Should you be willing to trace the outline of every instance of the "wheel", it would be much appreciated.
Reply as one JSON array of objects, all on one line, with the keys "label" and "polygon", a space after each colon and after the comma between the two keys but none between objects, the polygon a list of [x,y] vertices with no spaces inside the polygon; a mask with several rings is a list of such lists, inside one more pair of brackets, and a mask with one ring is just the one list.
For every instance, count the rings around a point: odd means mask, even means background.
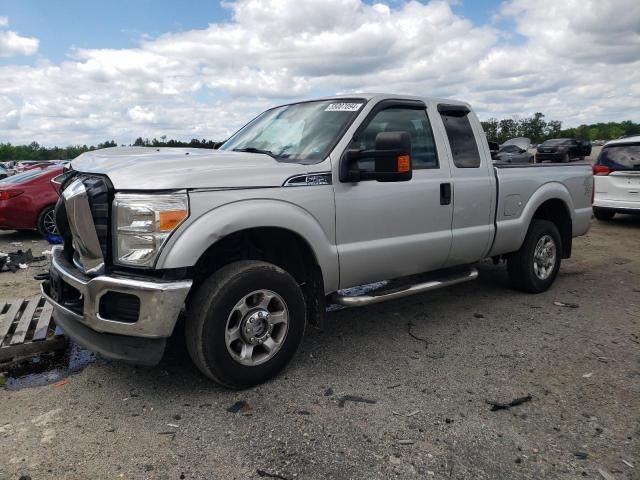
[{"label": "wheel", "polygon": [[547,220],[533,219],[522,246],[518,251],[510,255],[508,259],[508,272],[512,286],[521,291],[532,293],[540,293],[546,291],[553,283],[559,270],[561,259],[562,246],[560,234],[555,224]]},{"label": "wheel", "polygon": [[54,211],[55,207],[51,205],[44,208],[41,212],[38,218],[37,225],[37,229],[40,234],[44,236],[49,235],[58,235],[57,228],[55,222]]},{"label": "wheel", "polygon": [[594,215],[598,220],[605,221],[611,220],[614,216],[615,215],[615,211],[609,209],[597,207],[593,207],[593,211]]},{"label": "wheel", "polygon": [[245,388],[259,384],[271,378],[283,369],[295,354],[302,340],[306,322],[305,302],[301,289],[291,275],[275,265],[259,261],[238,261],[224,267],[213,274],[200,286],[189,305],[185,329],[187,347],[193,361],[203,374],[226,387],[235,388]]}]

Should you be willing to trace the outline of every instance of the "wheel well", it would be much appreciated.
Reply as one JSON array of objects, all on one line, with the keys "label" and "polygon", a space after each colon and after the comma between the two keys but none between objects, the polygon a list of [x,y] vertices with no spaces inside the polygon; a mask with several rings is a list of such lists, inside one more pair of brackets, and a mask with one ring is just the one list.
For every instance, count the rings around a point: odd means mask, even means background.
[{"label": "wheel well", "polygon": [[320,326],[324,317],[325,305],[324,284],[321,270],[312,249],[305,239],[295,232],[277,227],[258,227],[234,232],[219,240],[208,248],[201,256],[192,269],[193,287],[190,292],[195,292],[203,281],[210,276],[213,272],[230,263],[241,260],[259,260],[268,262],[278,266],[289,273],[299,284],[303,292],[307,306],[307,318],[311,324]]},{"label": "wheel well", "polygon": [[559,199],[552,199],[546,201],[538,207],[533,217],[535,219],[542,219],[550,221],[556,225],[560,233],[562,244],[562,258],[570,258],[572,246],[572,220],[565,202]]}]

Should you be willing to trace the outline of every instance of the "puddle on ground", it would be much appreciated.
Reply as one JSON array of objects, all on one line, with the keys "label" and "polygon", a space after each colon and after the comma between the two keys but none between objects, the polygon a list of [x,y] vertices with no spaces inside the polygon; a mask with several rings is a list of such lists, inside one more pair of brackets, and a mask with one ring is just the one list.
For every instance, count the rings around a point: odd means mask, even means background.
[{"label": "puddle on ground", "polygon": [[4,372],[5,380],[5,389],[10,390],[16,390],[53,384],[71,375],[79,372],[89,364],[95,362],[95,354],[71,342],[69,347],[62,352],[40,354],[8,367]]}]

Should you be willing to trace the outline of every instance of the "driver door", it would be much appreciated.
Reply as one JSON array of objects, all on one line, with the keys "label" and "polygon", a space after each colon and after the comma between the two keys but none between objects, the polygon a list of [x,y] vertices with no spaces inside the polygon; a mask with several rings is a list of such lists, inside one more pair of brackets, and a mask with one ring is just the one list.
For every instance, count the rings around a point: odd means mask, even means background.
[{"label": "driver door", "polygon": [[[441,268],[446,262],[451,245],[452,206],[451,191],[451,178],[445,152],[438,152],[428,111],[424,103],[393,101],[385,101],[375,107],[358,130],[348,148],[366,150],[374,148],[376,135],[381,132],[408,131],[412,144],[412,180],[396,182],[361,181],[356,183],[334,183],[336,208],[336,240],[340,262],[340,289]],[[364,159],[359,162],[359,170],[373,170],[373,159]]]}]

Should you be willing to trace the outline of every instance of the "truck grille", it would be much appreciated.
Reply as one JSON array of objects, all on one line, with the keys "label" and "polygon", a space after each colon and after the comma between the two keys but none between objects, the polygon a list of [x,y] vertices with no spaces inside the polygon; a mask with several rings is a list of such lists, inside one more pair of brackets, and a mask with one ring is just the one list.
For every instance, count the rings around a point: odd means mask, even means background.
[{"label": "truck grille", "polygon": [[109,193],[109,189],[104,179],[100,177],[87,176],[83,176],[82,180],[87,190],[91,212],[103,256],[106,260],[109,250],[109,212],[110,208]]},{"label": "truck grille", "polygon": [[[92,268],[83,266],[88,258],[95,266],[95,260],[101,256],[104,264],[107,259],[110,249],[110,217],[111,191],[107,180],[102,177],[71,173],[63,182],[61,188],[61,197],[57,204],[55,216],[58,229],[64,240],[65,257],[84,269],[87,274]],[[88,202],[92,226],[86,223],[86,219],[81,219],[78,215],[70,214],[68,202],[77,200],[65,199],[68,195],[67,188],[79,180],[86,191],[85,209]],[[91,248],[91,244],[96,244],[96,237],[99,248]],[[78,232],[84,232],[83,239]],[[72,208],[78,208],[75,204]],[[95,230],[95,237],[92,235]]]}]

